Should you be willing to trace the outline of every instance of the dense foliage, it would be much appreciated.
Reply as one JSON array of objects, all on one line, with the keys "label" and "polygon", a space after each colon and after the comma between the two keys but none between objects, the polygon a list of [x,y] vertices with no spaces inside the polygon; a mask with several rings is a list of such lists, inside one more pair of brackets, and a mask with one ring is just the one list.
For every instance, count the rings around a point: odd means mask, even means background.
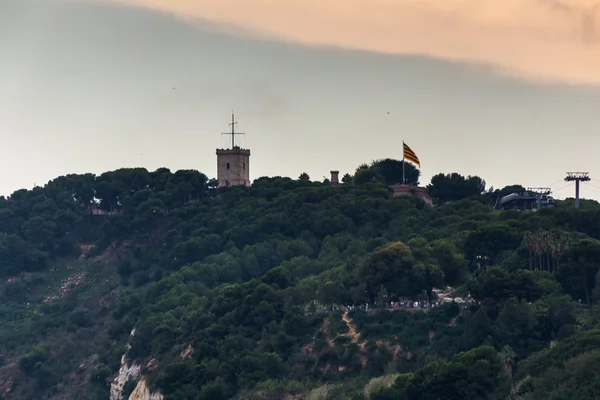
[{"label": "dense foliage", "polygon": [[[411,196],[394,197],[388,185],[400,182],[403,163],[384,159],[361,167],[339,187],[313,181],[304,173],[298,179],[260,178],[250,187],[215,188],[215,181],[196,171],[124,169],[103,174],[69,175],[0,200],[0,275],[3,279],[0,338],[5,345],[0,358],[0,388],[5,398],[106,399],[124,353],[126,365],[138,365],[152,390],[159,390],[167,400],[196,399],[266,399],[297,395],[307,398],[371,399],[529,399],[598,398],[600,391],[592,371],[599,362],[596,302],[600,295],[600,204],[585,200],[577,211],[569,200],[537,212],[494,212],[490,205],[506,190],[486,190],[483,178],[438,174],[427,187],[438,205],[434,208]],[[404,173],[414,182],[419,181],[418,170],[405,166]],[[139,376],[126,383],[121,395],[133,392]],[[443,303],[441,290],[460,301]]]}]

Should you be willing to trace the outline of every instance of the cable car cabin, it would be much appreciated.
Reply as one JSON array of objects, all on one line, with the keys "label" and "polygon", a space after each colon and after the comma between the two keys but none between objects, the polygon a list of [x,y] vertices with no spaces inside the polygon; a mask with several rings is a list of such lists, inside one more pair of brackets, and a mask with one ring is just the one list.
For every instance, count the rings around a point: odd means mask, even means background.
[{"label": "cable car cabin", "polygon": [[515,192],[498,198],[494,207],[495,210],[501,210],[537,211],[542,208],[554,207],[554,199],[546,193],[542,193],[531,191],[523,191],[521,192]]}]

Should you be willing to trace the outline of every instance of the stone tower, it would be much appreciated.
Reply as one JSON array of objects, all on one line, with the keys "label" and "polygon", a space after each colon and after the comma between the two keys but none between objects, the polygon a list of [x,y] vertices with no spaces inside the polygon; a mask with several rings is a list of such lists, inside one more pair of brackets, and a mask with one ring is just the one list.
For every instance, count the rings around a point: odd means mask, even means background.
[{"label": "stone tower", "polygon": [[235,140],[236,135],[245,134],[235,131],[236,121],[232,113],[231,132],[223,133],[230,135],[232,139],[231,148],[225,149],[216,149],[217,159],[217,173],[218,187],[238,185],[251,186],[249,175],[249,167],[250,149],[243,149],[236,145]]},{"label": "stone tower", "polygon": [[331,176],[330,183],[331,185],[335,186],[339,185],[339,171],[335,170],[331,170],[333,171],[330,171]]}]

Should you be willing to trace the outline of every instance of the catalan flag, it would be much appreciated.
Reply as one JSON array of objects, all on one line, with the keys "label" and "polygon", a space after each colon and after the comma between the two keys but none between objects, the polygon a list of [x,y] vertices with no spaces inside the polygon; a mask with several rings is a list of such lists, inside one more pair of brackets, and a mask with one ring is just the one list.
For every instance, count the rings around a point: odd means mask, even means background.
[{"label": "catalan flag", "polygon": [[415,164],[420,168],[420,162],[417,156],[411,148],[403,142],[403,158],[406,160],[411,162]]}]

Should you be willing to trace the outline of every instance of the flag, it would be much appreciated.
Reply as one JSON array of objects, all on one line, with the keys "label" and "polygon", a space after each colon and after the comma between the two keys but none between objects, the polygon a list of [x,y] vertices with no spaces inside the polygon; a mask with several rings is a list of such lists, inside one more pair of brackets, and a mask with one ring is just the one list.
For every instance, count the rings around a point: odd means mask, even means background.
[{"label": "flag", "polygon": [[419,160],[417,156],[411,148],[407,145],[403,143],[403,158],[415,164],[420,168],[420,164]]}]

